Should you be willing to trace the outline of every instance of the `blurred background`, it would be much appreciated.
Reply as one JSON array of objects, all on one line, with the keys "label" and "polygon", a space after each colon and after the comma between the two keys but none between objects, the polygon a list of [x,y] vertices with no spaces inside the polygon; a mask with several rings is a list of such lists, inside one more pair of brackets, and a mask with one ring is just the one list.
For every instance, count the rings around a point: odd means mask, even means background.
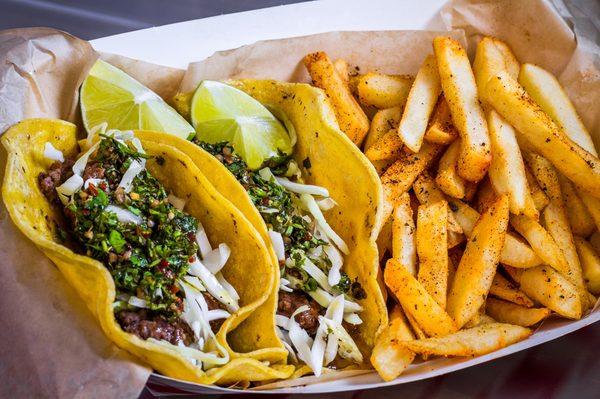
[{"label": "blurred background", "polygon": [[281,5],[301,2],[307,0],[0,0],[0,29],[43,26],[61,29],[81,38],[89,40],[110,35],[188,20]]}]

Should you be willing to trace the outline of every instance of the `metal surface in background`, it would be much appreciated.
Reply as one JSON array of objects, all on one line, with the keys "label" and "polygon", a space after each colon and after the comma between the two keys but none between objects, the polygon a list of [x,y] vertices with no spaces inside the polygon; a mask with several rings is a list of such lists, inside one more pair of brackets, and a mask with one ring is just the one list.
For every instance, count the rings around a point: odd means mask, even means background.
[{"label": "metal surface in background", "polygon": [[52,27],[66,31],[80,38],[88,40],[120,33],[183,21],[286,4],[297,3],[307,0],[0,0],[0,29],[42,26]]}]

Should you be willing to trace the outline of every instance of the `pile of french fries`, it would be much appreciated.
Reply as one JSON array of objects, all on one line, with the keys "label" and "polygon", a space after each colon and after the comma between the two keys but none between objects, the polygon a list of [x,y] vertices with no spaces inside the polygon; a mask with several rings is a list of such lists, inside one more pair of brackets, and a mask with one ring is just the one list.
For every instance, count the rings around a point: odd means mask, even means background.
[{"label": "pile of french fries", "polygon": [[370,360],[384,380],[395,379],[418,356],[474,356],[488,353],[527,338],[534,327],[551,315],[578,320],[594,306],[600,287],[600,161],[590,135],[555,76],[538,66],[519,63],[505,42],[487,36],[478,43],[475,60],[471,65],[464,48],[454,39],[441,36],[433,40],[433,54],[426,57],[415,77],[386,75],[374,72],[352,76],[344,59],[332,62],[324,52],[307,55],[303,61],[315,85],[323,89],[330,101],[341,128],[356,145],[361,147],[380,175],[385,198],[384,214],[386,221],[378,239],[384,282],[390,297],[390,323],[378,339]]}]

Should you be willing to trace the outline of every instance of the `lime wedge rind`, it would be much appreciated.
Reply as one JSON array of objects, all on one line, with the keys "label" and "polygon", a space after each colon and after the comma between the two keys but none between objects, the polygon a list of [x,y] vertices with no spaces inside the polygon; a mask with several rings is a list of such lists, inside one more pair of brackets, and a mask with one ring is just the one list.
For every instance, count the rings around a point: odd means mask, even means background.
[{"label": "lime wedge rind", "polygon": [[160,131],[186,139],[191,139],[195,134],[195,130],[186,120],[167,104],[155,93],[121,70],[99,59],[94,65],[82,85],[80,91],[82,119],[87,131],[104,122],[108,123],[108,129],[118,129],[123,130],[140,129]]},{"label": "lime wedge rind", "polygon": [[260,168],[264,161],[281,153],[290,154],[293,149],[292,141],[285,126],[261,103],[241,90],[220,82],[212,81],[203,81],[198,87],[192,99],[191,108],[191,120],[200,140],[213,144],[220,142],[229,142],[251,169]]}]

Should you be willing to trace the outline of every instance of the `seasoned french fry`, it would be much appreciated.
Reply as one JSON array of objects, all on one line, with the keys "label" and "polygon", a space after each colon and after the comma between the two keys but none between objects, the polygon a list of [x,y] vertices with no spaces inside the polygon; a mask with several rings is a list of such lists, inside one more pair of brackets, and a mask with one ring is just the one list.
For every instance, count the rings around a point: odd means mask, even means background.
[{"label": "seasoned french fry", "polygon": [[[562,316],[567,318],[578,319],[582,317],[582,301],[575,286],[558,272],[549,266],[539,266],[534,268],[519,270],[515,280],[518,280],[521,290],[526,293],[529,297]],[[511,271],[511,276],[514,271]]]},{"label": "seasoned french fry", "polygon": [[553,166],[544,158],[536,154],[528,153],[526,156],[527,162],[540,185],[549,198],[549,203],[544,210],[542,214],[542,221],[546,229],[562,252],[567,263],[568,267],[567,273],[563,273],[578,289],[581,298],[585,300],[587,295],[585,289],[581,264],[575,246],[573,236],[563,201],[557,172]]},{"label": "seasoned french fry", "polygon": [[531,247],[542,260],[559,272],[565,275],[569,274],[570,267],[563,253],[550,234],[535,220],[523,215],[511,215],[510,221],[513,228],[523,236],[531,246]]},{"label": "seasoned french fry", "polygon": [[483,213],[489,206],[495,202],[498,196],[489,178],[485,178],[479,183],[478,189],[475,200],[475,207],[479,213]]},{"label": "seasoned french fry", "polygon": [[462,199],[466,202],[471,202],[475,196],[478,190],[479,183],[475,183],[467,181],[466,180],[465,193],[465,197]]},{"label": "seasoned french fry", "polygon": [[569,138],[592,155],[598,156],[592,139],[590,134],[576,112],[575,108],[564,91],[557,79],[549,72],[538,66],[530,64],[522,64],[518,78],[518,81],[525,89],[529,95],[539,106]]},{"label": "seasoned french fry", "polygon": [[[449,249],[453,248],[463,243],[466,239],[466,238],[464,234],[449,230],[448,233],[448,242],[447,244]],[[451,213],[448,214],[451,215]]]},{"label": "seasoned french fry", "polygon": [[508,196],[502,195],[478,220],[474,227],[455,275],[451,290],[448,296],[447,309],[449,314],[455,321],[460,329],[482,306],[489,291],[496,271],[496,267],[499,262],[504,244],[509,218]]},{"label": "seasoned french fry", "polygon": [[412,82],[412,77],[397,75],[387,75],[374,72],[370,72],[364,75],[357,76],[355,82],[356,92],[361,104],[369,106],[374,106],[381,109],[399,106],[403,106],[407,99]]},{"label": "seasoned french fry", "polygon": [[527,183],[524,164],[520,149],[517,142],[515,130],[502,117],[492,110],[487,110],[486,115],[493,156],[491,165],[488,172],[490,181],[496,193],[503,194],[507,194],[509,197],[511,214],[524,214],[530,217],[538,219],[539,215],[533,203],[533,199],[527,198],[531,196]]},{"label": "seasoned french fry", "polygon": [[581,187],[577,185],[577,190],[579,195],[585,206],[592,218],[597,229],[600,229],[600,199],[594,197],[588,193]]},{"label": "seasoned french fry", "polygon": [[413,152],[418,152],[422,144],[423,138],[428,125],[428,122],[441,92],[440,78],[434,55],[429,55],[424,61],[419,70],[411,87],[400,123],[398,129],[398,134],[404,144]]},{"label": "seasoned french fry", "polygon": [[496,297],[528,308],[534,305],[533,301],[524,293],[520,290],[512,283],[505,278],[500,274],[496,272],[489,293]]},{"label": "seasoned french fry", "polygon": [[444,356],[476,356],[489,353],[525,339],[531,335],[532,331],[526,328],[509,324],[499,323],[491,323],[487,324],[482,324],[474,328],[463,330],[447,336],[435,338],[431,338],[400,342],[402,345],[414,352],[422,354]]},{"label": "seasoned french fry", "polygon": [[427,338],[427,336],[411,314],[405,311],[404,310],[404,315],[405,315],[411,327],[413,333],[416,338],[416,339],[420,339]]},{"label": "seasoned french fry", "polygon": [[537,181],[533,176],[527,166],[525,168],[527,181],[529,189],[530,189],[531,197],[538,212],[542,212],[544,208],[548,205],[549,201],[548,198],[539,185]]},{"label": "seasoned french fry", "polygon": [[513,281],[514,281],[520,286],[521,281],[521,277],[524,270],[522,269],[514,268],[514,267],[503,264],[502,266],[503,268],[507,273]]},{"label": "seasoned french fry", "polygon": [[592,246],[598,255],[599,253],[600,255],[600,231],[596,231],[590,238],[589,241]]},{"label": "seasoned french fry", "polygon": [[457,41],[448,37],[438,37],[433,40],[433,45],[440,76],[442,88],[450,109],[453,123],[461,136],[461,149],[458,161],[458,172],[464,179],[475,182],[481,180],[486,174],[492,159],[490,140],[484,115],[479,102],[475,80],[466,52]]},{"label": "seasoned french fry", "polygon": [[384,278],[387,286],[402,305],[403,309],[414,318],[417,323],[428,336],[442,336],[450,334],[458,329],[451,318],[438,304],[411,273],[407,269],[394,259],[390,259],[387,263],[384,274]]},{"label": "seasoned french fry", "polygon": [[419,206],[417,220],[417,229],[416,233],[417,251],[419,261],[418,280],[423,286],[442,308],[446,308],[446,301],[448,281],[448,262],[447,229],[448,209],[446,200],[434,203]]},{"label": "seasoned french fry", "polygon": [[[506,71],[515,79],[517,79],[519,71],[514,69],[514,62],[518,63],[506,45],[500,41],[490,37],[485,37],[477,44],[476,54],[473,66],[474,75],[478,87],[485,86],[489,80],[498,75],[500,71]],[[509,55],[507,58],[504,53],[500,50],[501,46],[508,50]]]},{"label": "seasoned french fry", "polygon": [[562,173],[595,197],[600,197],[600,160],[577,145],[553,122],[514,79],[509,76],[507,72],[501,71],[494,79],[490,79],[485,85],[479,87],[480,97],[488,103],[516,129],[519,145],[523,139],[525,145],[533,148],[537,152],[545,157]]},{"label": "seasoned french fry", "polygon": [[[363,148],[366,151],[386,133],[391,129],[396,129],[400,120],[402,108],[398,106],[377,111],[375,115],[373,116],[368,134],[364,141]],[[391,158],[384,161],[371,161],[380,176],[396,159]]]},{"label": "seasoned french fry", "polygon": [[[579,117],[574,107],[558,81],[551,73],[535,65],[529,64],[524,64],[521,68],[519,76],[519,83],[526,89],[528,93],[536,102],[564,132],[569,138],[590,154],[597,158],[598,154],[590,134]],[[579,195],[585,204],[592,216],[595,224],[600,230],[600,200],[594,197],[581,189]]]},{"label": "seasoned french fry", "polygon": [[400,157],[403,144],[402,139],[399,137],[396,129],[391,129],[385,134],[365,151],[365,154],[370,161],[383,161]]},{"label": "seasoned french fry", "polygon": [[[413,185],[413,190],[420,204],[431,204],[440,201],[446,200],[446,196],[444,194],[438,187],[427,171],[425,171],[420,175],[418,176]],[[448,231],[460,234],[464,232],[456,220],[453,213],[449,211],[448,216]],[[450,236],[449,241],[450,243]]]},{"label": "seasoned french fry", "polygon": [[548,317],[551,313],[550,309],[544,308],[528,308],[512,303],[492,298],[488,298],[486,302],[486,313],[499,322],[503,323],[507,323],[524,327],[528,327],[536,324]]},{"label": "seasoned french fry", "polygon": [[576,248],[580,258],[586,285],[588,290],[595,295],[600,295],[600,256],[596,252],[590,243],[589,243],[584,239],[580,237],[575,237]]},{"label": "seasoned french fry", "polygon": [[496,47],[501,54],[505,63],[505,69],[514,79],[518,78],[521,66],[508,45],[504,42],[500,40],[495,38],[491,38]]},{"label": "seasoned french fry", "polygon": [[437,174],[435,180],[439,188],[446,194],[452,197],[460,199],[464,198],[466,191],[466,182],[463,178],[459,176],[457,168],[458,160],[460,153],[461,140],[457,140],[450,145],[440,159]]},{"label": "seasoned french fry", "polygon": [[409,271],[412,275],[416,276],[417,272],[417,252],[415,238],[415,226],[413,216],[413,212],[410,203],[410,197],[408,193],[404,193],[398,204],[394,207],[392,226],[392,256]]},{"label": "seasoned french fry", "polygon": [[348,86],[336,71],[335,67],[325,52],[315,52],[305,56],[303,61],[312,79],[314,85],[324,90],[331,102],[340,128],[355,144],[360,146],[369,129],[369,120],[360,106],[354,98]]},{"label": "seasoned french fry", "polygon": [[[507,232],[505,240],[505,244],[501,254],[500,262],[517,268],[528,268],[537,266],[542,264],[542,260],[537,255],[528,244],[523,241],[511,232]],[[470,237],[474,226],[480,215],[476,210],[459,200],[449,199],[449,206],[458,222],[461,226],[466,236]]]},{"label": "seasoned french fry", "polygon": [[372,118],[368,134],[364,141],[363,149],[367,150],[391,129],[397,129],[401,116],[402,108],[398,106],[396,107],[379,110]]},{"label": "seasoned french fry", "polygon": [[382,227],[378,237],[376,241],[378,249],[379,256],[379,260],[382,260],[386,253],[392,253],[392,219],[390,216],[386,221]]},{"label": "seasoned french fry", "polygon": [[383,174],[381,178],[385,199],[384,218],[391,214],[393,205],[397,202],[401,195],[409,190],[417,177],[426,169],[442,150],[442,147],[436,144],[424,143],[420,151],[415,154],[410,154],[404,151],[398,160],[391,165]]},{"label": "seasoned french fry", "polygon": [[340,77],[344,82],[347,86],[349,83],[349,67],[347,62],[343,59],[338,59],[334,61],[334,66],[336,71]]},{"label": "seasoned french fry", "polygon": [[398,344],[399,341],[405,341],[415,339],[402,312],[401,308],[398,304],[390,313],[390,321],[388,325],[378,337],[370,358],[372,364],[381,377],[386,381],[393,380],[403,372],[414,360],[415,354],[403,346]]},{"label": "seasoned french fry", "polygon": [[432,143],[443,144],[449,144],[458,138],[459,134],[452,122],[450,111],[450,109],[442,93],[438,99],[437,104],[430,121],[424,137],[425,140]]}]

